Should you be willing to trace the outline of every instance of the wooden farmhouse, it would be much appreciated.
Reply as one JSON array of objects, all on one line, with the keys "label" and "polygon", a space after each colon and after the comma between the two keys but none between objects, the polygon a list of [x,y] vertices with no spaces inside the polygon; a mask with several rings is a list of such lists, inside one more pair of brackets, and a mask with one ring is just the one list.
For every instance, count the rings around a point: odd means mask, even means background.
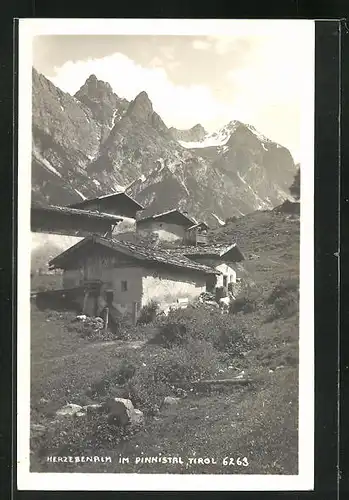
[{"label": "wooden farmhouse", "polygon": [[71,208],[96,211],[108,214],[113,214],[119,216],[135,219],[138,211],[144,210],[144,207],[124,192],[120,192],[101,196],[96,198],[83,200],[83,201],[70,205]]},{"label": "wooden farmhouse", "polygon": [[106,213],[95,212],[88,210],[84,210],[60,206],[37,206],[33,205],[31,209],[31,232],[65,235],[83,237],[94,234],[102,235],[111,235],[116,225],[123,220],[123,217]]},{"label": "wooden farmhouse", "polygon": [[144,208],[125,193],[115,193],[102,197],[84,201],[68,207],[58,206],[48,206],[32,205],[31,210],[32,251],[37,255],[38,251],[43,258],[47,254],[47,261],[55,255],[80,241],[85,237],[92,235],[111,237],[119,223],[126,220],[135,221],[137,211]]},{"label": "wooden farmhouse", "polygon": [[76,295],[84,313],[91,315],[99,315],[107,305],[114,316],[125,315],[130,315],[135,323],[141,308],[152,300],[158,302],[163,310],[170,305],[184,298],[189,300],[198,296],[206,290],[206,286],[219,271],[181,255],[162,249],[149,247],[115,239],[93,236],[85,239],[65,251],[50,261],[50,269],[63,269],[63,289],[76,289]]},{"label": "wooden farmhouse", "polygon": [[207,234],[208,226],[203,222],[199,223],[194,219],[188,216],[188,214],[177,209],[173,209],[162,213],[138,219],[136,225],[136,231],[141,236],[146,236],[150,234],[154,234],[158,236],[159,240],[171,242],[176,242],[180,244],[205,244],[207,240],[206,232]]}]

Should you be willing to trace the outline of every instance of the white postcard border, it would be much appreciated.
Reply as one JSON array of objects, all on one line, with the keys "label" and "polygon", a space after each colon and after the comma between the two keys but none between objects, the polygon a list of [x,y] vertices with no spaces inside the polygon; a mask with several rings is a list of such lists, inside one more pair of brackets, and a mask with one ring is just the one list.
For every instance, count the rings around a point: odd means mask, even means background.
[{"label": "white postcard border", "polygon": [[[310,20],[233,20],[119,19],[19,19],[19,66],[18,173],[18,249],[17,348],[17,487],[21,490],[66,490],[135,491],[269,491],[312,490],[314,486],[314,281],[314,227],[313,223],[314,191],[313,181],[314,165],[315,22]],[[309,51],[309,72],[304,79],[301,130],[301,226],[300,271],[299,416],[299,475],[210,475],[206,474],[186,475],[167,474],[59,473],[33,473],[29,472],[30,400],[30,258],[31,236],[30,228],[32,117],[31,109],[32,97],[32,37],[42,34],[94,34],[205,35],[232,35],[253,33],[262,34],[267,31],[282,32],[284,25],[294,23],[295,33],[302,29],[308,36],[309,44],[304,46],[304,51]]]}]

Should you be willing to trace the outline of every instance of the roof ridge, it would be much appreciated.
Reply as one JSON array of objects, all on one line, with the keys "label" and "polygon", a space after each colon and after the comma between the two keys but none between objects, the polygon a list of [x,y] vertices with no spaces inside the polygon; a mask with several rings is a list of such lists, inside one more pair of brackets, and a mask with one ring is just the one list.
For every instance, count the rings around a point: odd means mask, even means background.
[{"label": "roof ridge", "polygon": [[133,253],[136,259],[143,260],[154,263],[167,264],[174,267],[194,270],[204,272],[208,274],[217,274],[217,271],[211,267],[203,264],[194,262],[185,256],[182,255],[181,257],[174,255],[162,248],[155,248],[150,245],[141,245],[126,241],[121,241],[114,238],[107,238],[100,236],[89,236],[72,247],[71,247],[53,259],[48,263],[53,266],[56,262],[75,249],[77,249],[90,241],[104,245],[115,250],[120,250],[124,249],[128,252]]}]

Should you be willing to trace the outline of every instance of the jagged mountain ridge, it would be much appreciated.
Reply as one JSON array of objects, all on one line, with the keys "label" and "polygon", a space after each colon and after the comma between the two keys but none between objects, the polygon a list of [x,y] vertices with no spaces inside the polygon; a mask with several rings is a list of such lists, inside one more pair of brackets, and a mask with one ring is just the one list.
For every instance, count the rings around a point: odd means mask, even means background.
[{"label": "jagged mountain ridge", "polygon": [[142,92],[130,103],[114,93],[110,85],[97,79],[96,75],[91,75],[74,96],[63,92],[33,68],[33,119],[32,196],[34,202],[66,205],[83,199],[123,189],[147,207],[148,214],[177,206],[210,223],[234,215],[246,214],[257,209],[272,208],[287,198],[296,170],[292,157],[288,150],[259,134],[252,126],[234,120],[215,133],[210,134],[199,124],[186,131],[168,127],[154,109],[147,93]]},{"label": "jagged mountain ridge", "polygon": [[178,140],[179,141],[188,141],[186,142],[195,141],[201,141],[207,134],[207,132],[201,124],[197,124],[188,130],[180,130],[173,127],[170,128],[170,132],[174,139]]}]

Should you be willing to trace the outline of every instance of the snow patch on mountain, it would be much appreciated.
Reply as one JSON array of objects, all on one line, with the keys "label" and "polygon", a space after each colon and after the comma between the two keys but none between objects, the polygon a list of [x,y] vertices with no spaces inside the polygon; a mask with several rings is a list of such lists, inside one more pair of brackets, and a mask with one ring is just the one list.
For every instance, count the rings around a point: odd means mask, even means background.
[{"label": "snow patch on mountain", "polygon": [[245,180],[237,170],[237,175],[240,180],[245,184],[247,184],[247,182]]},{"label": "snow patch on mountain", "polygon": [[216,215],[217,214],[212,213],[211,214],[217,221],[221,226],[224,226],[225,224],[225,222]]},{"label": "snow patch on mountain", "polygon": [[231,135],[236,129],[239,123],[236,121],[232,121],[227,124],[220,129],[216,132],[206,135],[202,140],[194,142],[178,141],[181,146],[187,149],[201,148],[212,147],[217,147],[224,146],[228,141]]},{"label": "snow patch on mountain", "polygon": [[158,169],[158,173],[159,173],[163,170],[165,166],[165,162],[164,158],[160,157],[157,161],[159,162],[160,166],[159,171]]},{"label": "snow patch on mountain", "polygon": [[40,163],[49,170],[56,175],[61,178],[62,178],[62,174],[53,167],[51,163],[41,155],[41,154],[34,145],[33,150],[33,155],[38,161]]},{"label": "snow patch on mountain", "polygon": [[84,200],[88,199],[79,191],[75,188],[74,187],[75,192]]},{"label": "snow patch on mountain", "polygon": [[268,138],[258,131],[257,131],[255,127],[249,124],[246,124],[246,126],[260,141],[268,143],[274,142]]},{"label": "snow patch on mountain", "polygon": [[180,177],[178,176],[177,178],[179,182],[183,187],[187,194],[190,195],[190,193],[186,185],[185,184],[184,180]]},{"label": "snow patch on mountain", "polygon": [[121,116],[118,110],[115,110],[113,113],[111,124],[109,127],[109,128],[111,131],[114,127],[116,122],[120,121],[121,117]]},{"label": "snow patch on mountain", "polygon": [[226,146],[223,146],[219,148],[219,151],[221,154],[225,154],[228,150],[229,152],[229,146],[225,145]]},{"label": "snow patch on mountain", "polygon": [[268,208],[272,208],[273,207],[269,207],[268,203],[267,203],[258,196],[258,195],[248,183],[247,185],[248,189],[252,192],[256,200],[256,209],[259,210]]}]

